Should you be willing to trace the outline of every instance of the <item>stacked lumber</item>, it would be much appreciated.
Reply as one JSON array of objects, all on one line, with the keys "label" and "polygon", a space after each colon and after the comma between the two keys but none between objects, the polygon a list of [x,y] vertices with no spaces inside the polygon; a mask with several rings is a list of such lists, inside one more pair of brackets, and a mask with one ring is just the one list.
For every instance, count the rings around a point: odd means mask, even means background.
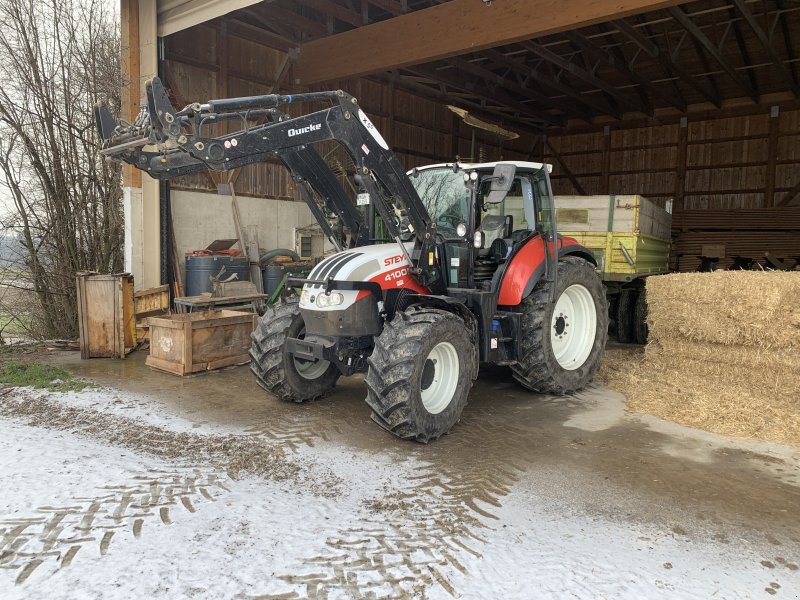
[{"label": "stacked lumber", "polygon": [[690,210],[677,212],[673,218],[673,247],[671,255],[673,270],[685,272],[695,271],[700,264],[704,246],[712,245],[725,246],[725,257],[718,263],[721,269],[731,265],[735,256],[747,257],[759,262],[767,252],[781,259],[791,259],[800,255],[800,207],[767,208],[724,210]]},{"label": "stacked lumber", "polygon": [[672,258],[674,270],[685,272],[695,271],[700,264],[700,258],[703,253],[703,245],[724,245],[726,258],[719,263],[720,268],[727,268],[732,262],[732,257],[737,256],[748,257],[758,261],[764,257],[765,251],[781,259],[800,256],[800,232],[774,231],[735,231],[731,232],[715,231],[683,232],[678,235],[673,245]]},{"label": "stacked lumber", "polygon": [[685,210],[674,214],[672,224],[674,230],[686,231],[697,230],[704,231],[727,230],[800,230],[800,207],[779,207],[777,208],[739,209],[729,210]]},{"label": "stacked lumber", "polygon": [[649,340],[644,361],[623,377],[622,386],[632,408],[687,425],[725,434],[739,435],[800,445],[800,303],[800,272],[777,272],[730,271],[710,273],[675,274],[649,277],[647,281]]}]

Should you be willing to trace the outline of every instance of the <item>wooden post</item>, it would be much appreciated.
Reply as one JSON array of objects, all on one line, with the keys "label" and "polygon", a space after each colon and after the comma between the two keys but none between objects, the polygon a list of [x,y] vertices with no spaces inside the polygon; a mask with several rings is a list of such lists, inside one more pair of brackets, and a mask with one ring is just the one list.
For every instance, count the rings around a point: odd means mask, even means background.
[{"label": "wooden post", "polygon": [[775,189],[776,173],[777,151],[779,128],[779,106],[772,106],[770,112],[767,161],[765,177],[766,183],[765,188],[764,207],[771,207],[775,206]]},{"label": "wooden post", "polygon": [[[676,174],[674,196],[675,194],[675,201],[673,209],[673,215],[676,213],[682,213],[684,208],[685,187],[686,181],[686,168],[688,148],[688,121],[687,117],[681,117],[679,125],[679,133],[676,162]],[[675,223],[674,216],[673,223]]]},{"label": "wooden post", "polygon": [[[122,117],[128,122],[133,122],[139,111],[140,97],[140,82],[139,77],[140,65],[139,42],[139,11],[138,0],[120,0],[121,38],[121,61],[123,85],[122,96]],[[123,168],[123,187],[141,188],[141,171],[130,165],[125,164]]]},{"label": "wooden post", "polygon": [[604,194],[611,194],[610,185],[611,152],[611,141],[610,126],[606,125],[603,130],[604,140],[602,160],[601,191]]},{"label": "wooden post", "polygon": [[389,112],[386,130],[386,137],[389,144],[393,141],[395,113],[395,96],[396,90],[394,77],[392,77],[387,88],[389,96],[388,101]]},{"label": "wooden post", "polygon": [[550,151],[553,157],[558,163],[564,173],[568,178],[579,195],[587,195],[585,190],[577,178],[568,167],[566,163],[552,145],[547,137],[544,137],[545,145]]}]

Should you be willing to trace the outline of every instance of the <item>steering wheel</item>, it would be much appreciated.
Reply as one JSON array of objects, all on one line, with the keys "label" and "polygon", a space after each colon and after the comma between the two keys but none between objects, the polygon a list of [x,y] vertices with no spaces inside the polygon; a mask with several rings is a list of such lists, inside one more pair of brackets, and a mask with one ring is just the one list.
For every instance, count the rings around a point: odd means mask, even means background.
[{"label": "steering wheel", "polygon": [[445,213],[438,216],[436,220],[437,226],[441,226],[452,229],[455,229],[462,220],[460,216],[452,214]]}]

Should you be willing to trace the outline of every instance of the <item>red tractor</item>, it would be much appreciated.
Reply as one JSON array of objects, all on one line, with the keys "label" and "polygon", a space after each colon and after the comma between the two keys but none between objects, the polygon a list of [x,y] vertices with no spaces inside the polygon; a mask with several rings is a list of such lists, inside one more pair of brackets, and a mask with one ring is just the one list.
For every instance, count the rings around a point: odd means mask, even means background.
[{"label": "red tractor", "polygon": [[[132,125],[117,124],[104,107],[98,107],[97,120],[104,153],[164,179],[203,169],[225,170],[268,159],[279,159],[291,173],[312,213],[338,251],[318,264],[306,279],[289,280],[303,292],[268,308],[252,337],[251,368],[262,388],[283,399],[298,402],[314,400],[332,392],[339,377],[366,372],[367,399],[374,421],[399,437],[429,442],[448,432],[460,418],[481,364],[508,365],[519,384],[536,392],[568,394],[583,388],[596,372],[607,340],[608,311],[605,293],[592,253],[574,240],[557,234],[548,166],[535,163],[441,164],[405,171],[354,98],[341,91],[284,96],[271,95],[208,101],[175,110],[158,78],[147,84],[148,105]],[[356,202],[313,147],[313,143],[335,140],[353,159]],[[328,100],[332,107],[292,119],[279,109],[289,103]],[[247,122],[246,129],[218,137],[203,136],[203,126],[225,120]]]}]

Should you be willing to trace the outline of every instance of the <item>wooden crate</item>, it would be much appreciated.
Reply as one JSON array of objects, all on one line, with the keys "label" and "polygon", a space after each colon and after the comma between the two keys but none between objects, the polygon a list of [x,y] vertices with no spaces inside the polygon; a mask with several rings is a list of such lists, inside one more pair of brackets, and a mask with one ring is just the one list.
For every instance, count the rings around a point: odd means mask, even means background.
[{"label": "wooden crate", "polygon": [[123,358],[136,347],[136,339],[133,290],[134,283],[133,276],[129,274],[104,275],[83,272],[77,274],[76,279],[81,358],[116,357]]},{"label": "wooden crate", "polygon": [[224,310],[209,311],[148,318],[150,330],[150,353],[146,360],[148,366],[179,375],[186,375],[249,362],[250,336],[256,325],[258,314]]},{"label": "wooden crate", "polygon": [[169,311],[169,285],[163,285],[157,287],[145,289],[134,293],[134,310],[136,322],[136,333],[137,341],[142,342],[149,339],[149,328],[147,324],[147,317],[164,314]]}]

